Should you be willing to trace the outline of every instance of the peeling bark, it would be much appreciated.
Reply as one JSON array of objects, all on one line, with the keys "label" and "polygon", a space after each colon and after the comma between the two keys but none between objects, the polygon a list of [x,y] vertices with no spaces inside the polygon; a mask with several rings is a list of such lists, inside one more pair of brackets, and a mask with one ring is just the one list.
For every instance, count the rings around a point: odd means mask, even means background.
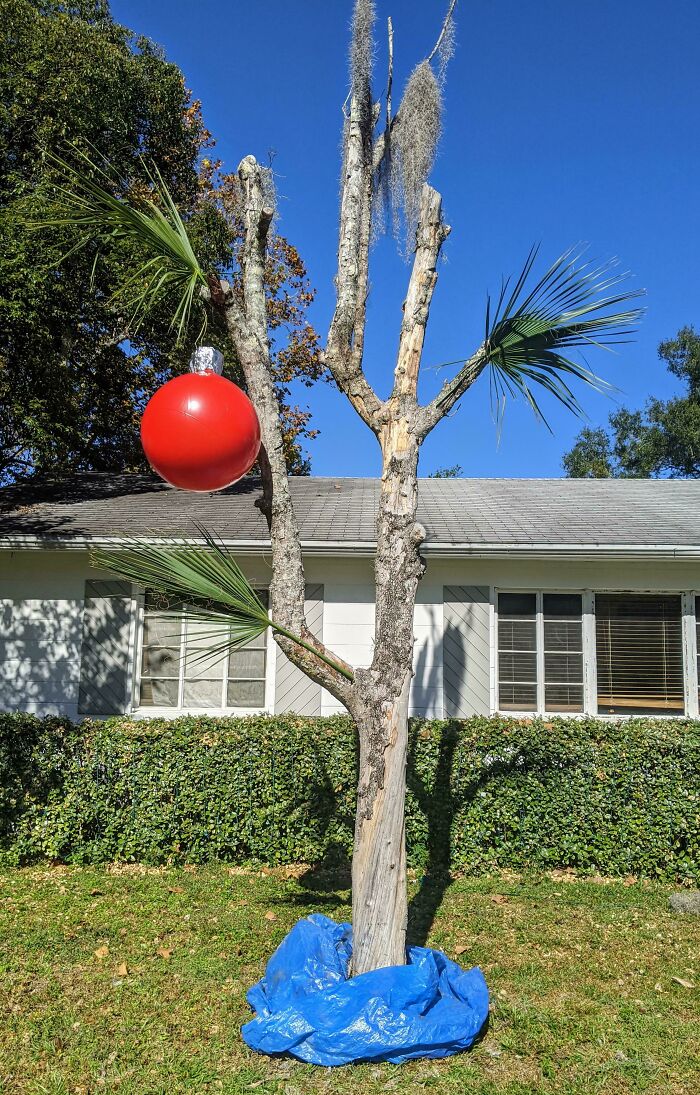
[{"label": "peeling bark", "polygon": [[[360,107],[361,95],[351,97],[345,153],[335,306],[324,358],[337,384],[378,439],[383,454],[375,566],[376,596],[374,650],[371,666],[355,670],[352,682],[291,640],[275,636],[288,658],[343,703],[355,720],[359,737],[360,761],[353,870],[354,975],[380,966],[404,964],[407,910],[405,831],[405,807],[408,710],[414,647],[413,620],[416,594],[424,569],[420,551],[426,532],[416,520],[419,447],[433,420],[445,412],[437,402],[423,408],[416,401],[419,369],[440,251],[449,229],[443,222],[440,195],[428,185],[423,188],[414,260],[406,297],[391,396],[382,401],[368,383],[362,368],[368,273],[372,187],[372,150],[366,114]],[[245,157],[239,168],[245,231],[241,263],[241,294],[222,281],[202,292],[224,320],[231,335],[261,425],[263,494],[258,504],[270,527],[273,572],[270,588],[271,613],[285,627],[305,638],[318,652],[339,661],[309,629],[304,618],[304,571],[298,526],[287,479],[278,405],[271,366],[264,286],[265,247],[272,211],[265,207],[261,170],[253,157]]]},{"label": "peeling bark", "polygon": [[375,968],[405,963],[407,915],[405,823],[408,704],[411,675],[409,670],[404,676],[399,696],[378,708],[369,706],[357,719],[360,741],[360,774],[352,871],[353,943],[353,976]]}]

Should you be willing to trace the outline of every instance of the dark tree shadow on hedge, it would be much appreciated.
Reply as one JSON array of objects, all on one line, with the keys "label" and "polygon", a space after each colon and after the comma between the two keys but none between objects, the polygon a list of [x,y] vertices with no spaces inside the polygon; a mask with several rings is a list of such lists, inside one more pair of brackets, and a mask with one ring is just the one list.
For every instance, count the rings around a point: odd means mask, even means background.
[{"label": "dark tree shadow on hedge", "polygon": [[453,824],[458,811],[463,810],[491,780],[503,778],[515,771],[525,775],[530,766],[523,764],[521,754],[515,753],[512,760],[495,760],[470,782],[468,793],[454,791],[454,774],[455,758],[464,726],[462,720],[452,719],[442,724],[438,748],[438,755],[431,786],[418,774],[416,760],[417,747],[422,732],[430,736],[430,729],[421,730],[420,724],[414,729],[409,742],[408,785],[427,821],[427,861],[418,889],[409,903],[407,941],[408,945],[425,946],[437,914],[453,878],[451,871]]},{"label": "dark tree shadow on hedge", "polygon": [[[428,727],[412,726],[409,738],[407,770],[407,785],[427,823],[427,858],[424,872],[418,889],[409,903],[407,943],[424,947],[437,912],[451,881],[450,869],[452,854],[451,844],[452,822],[458,806],[453,791],[453,768],[459,733],[459,723],[447,722],[441,729],[436,765],[430,786],[420,774],[417,753],[421,737],[431,738],[432,732]],[[416,664],[415,679],[419,682],[425,677],[426,650],[425,645],[420,651]],[[463,651],[463,638],[455,628],[451,628],[453,642]]]},{"label": "dark tree shadow on hedge", "polygon": [[452,823],[458,804],[452,789],[452,779],[454,760],[459,734],[459,724],[452,721],[443,725],[438,746],[438,756],[432,786],[428,788],[416,769],[416,751],[422,730],[415,728],[409,743],[408,786],[427,822],[427,863],[417,891],[409,902],[408,927],[408,945],[426,946],[431,928],[451,880],[451,839]]},{"label": "dark tree shadow on hedge", "polygon": [[[325,765],[320,760],[315,780],[306,789],[305,800],[310,816],[317,819],[320,836],[319,842],[326,848],[322,858],[308,867],[297,879],[298,891],[284,895],[283,902],[296,905],[333,908],[346,903],[351,885],[351,860],[347,845],[339,840],[327,839],[326,835],[331,825],[338,822],[339,802],[335,792],[332,779]],[[359,765],[359,744],[355,735],[355,772]],[[353,819],[349,817],[349,845],[351,845]]]},{"label": "dark tree shadow on hedge", "polygon": [[[425,946],[438,911],[452,880],[451,868],[453,851],[452,844],[453,824],[458,811],[464,809],[491,779],[503,777],[516,769],[525,770],[521,762],[499,761],[486,768],[472,782],[467,793],[454,791],[454,769],[456,752],[464,729],[462,720],[450,718],[441,727],[437,759],[430,785],[419,773],[417,749],[422,734],[431,737],[431,729],[414,726],[410,735],[407,771],[407,784],[427,822],[427,861],[418,889],[409,903],[407,941],[409,945]],[[448,623],[445,632],[451,650],[456,652],[455,665],[467,667],[469,655],[462,631]],[[466,671],[462,680],[455,683],[460,689],[467,690]],[[421,663],[420,655],[415,671],[418,679]]]}]

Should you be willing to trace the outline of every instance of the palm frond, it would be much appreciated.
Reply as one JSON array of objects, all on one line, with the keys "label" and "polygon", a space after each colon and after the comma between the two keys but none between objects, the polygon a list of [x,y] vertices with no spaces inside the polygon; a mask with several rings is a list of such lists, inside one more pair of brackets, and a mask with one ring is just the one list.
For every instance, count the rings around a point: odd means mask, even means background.
[{"label": "palm frond", "polygon": [[112,549],[95,548],[91,553],[91,565],[109,570],[142,587],[174,598],[181,603],[186,618],[209,626],[197,634],[203,645],[201,654],[187,656],[190,662],[210,659],[250,643],[269,628],[285,636],[312,653],[349,680],[354,679],[348,670],[272,619],[263,601],[242,572],[232,555],[221,546],[202,525],[196,524],[204,545],[183,542],[155,542],[144,539],[131,539]]},{"label": "palm frond", "polygon": [[614,262],[597,265],[582,262],[581,249],[571,249],[563,254],[530,289],[528,283],[538,250],[533,247],[515,284],[505,281],[494,309],[487,298],[486,325],[483,354],[491,370],[492,391],[500,417],[507,396],[523,395],[537,416],[548,425],[532,388],[541,387],[578,416],[584,413],[570,383],[580,381],[598,391],[610,391],[613,387],[568,355],[573,349],[610,348],[628,341],[632,326],[642,317],[643,310],[639,308],[619,310],[621,306],[642,295],[643,291],[616,291],[629,275],[615,272]]},{"label": "palm frond", "polygon": [[31,226],[37,228],[67,227],[78,232],[78,241],[63,258],[91,242],[99,242],[107,237],[136,245],[147,256],[116,293],[115,298],[131,313],[133,322],[138,326],[147,312],[166,299],[175,301],[172,323],[180,336],[188,324],[199,287],[208,283],[194,251],[184,221],[158,169],[154,166],[149,172],[153,196],[136,205],[112,192],[129,192],[124,182],[114,173],[99,166],[84,152],[76,152],[77,162],[73,164],[53,154],[47,155],[57,174],[53,207],[49,215]]}]

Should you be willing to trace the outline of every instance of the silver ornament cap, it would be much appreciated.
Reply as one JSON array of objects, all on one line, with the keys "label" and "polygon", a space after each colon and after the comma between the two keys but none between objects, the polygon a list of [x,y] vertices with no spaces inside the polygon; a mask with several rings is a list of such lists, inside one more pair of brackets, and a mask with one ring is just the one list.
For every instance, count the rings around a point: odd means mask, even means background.
[{"label": "silver ornament cap", "polygon": [[203,375],[212,373],[218,375],[222,375],[223,370],[224,360],[222,353],[216,348],[209,346],[199,346],[194,351],[189,362],[189,372]]}]

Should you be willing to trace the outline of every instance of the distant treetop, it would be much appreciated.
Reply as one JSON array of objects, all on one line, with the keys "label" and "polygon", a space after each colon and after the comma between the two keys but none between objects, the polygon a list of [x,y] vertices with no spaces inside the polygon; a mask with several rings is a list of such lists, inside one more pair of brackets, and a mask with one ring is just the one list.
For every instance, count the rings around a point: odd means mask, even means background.
[{"label": "distant treetop", "polygon": [[655,477],[692,478],[700,477],[700,337],[690,325],[679,330],[675,338],[660,342],[658,354],[670,373],[684,383],[686,391],[683,395],[665,401],[651,397],[643,410],[630,410],[624,407],[610,415],[607,427],[587,428],[580,432],[573,447],[563,458],[563,467],[568,477],[589,478],[626,477],[642,478]]}]

